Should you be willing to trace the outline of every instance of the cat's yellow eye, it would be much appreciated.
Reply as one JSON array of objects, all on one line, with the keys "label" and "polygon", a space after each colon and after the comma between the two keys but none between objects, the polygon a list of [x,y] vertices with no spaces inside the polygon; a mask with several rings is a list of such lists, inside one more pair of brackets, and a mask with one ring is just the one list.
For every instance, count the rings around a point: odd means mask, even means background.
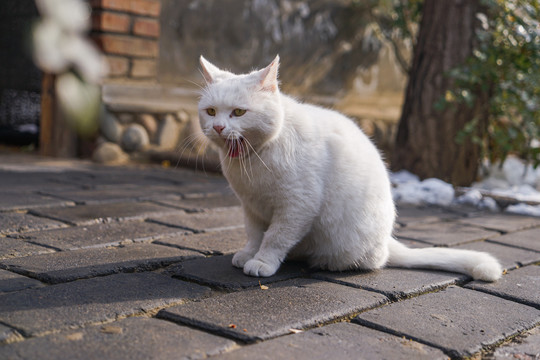
[{"label": "cat's yellow eye", "polygon": [[215,116],[216,114],[216,110],[213,108],[207,108],[206,110],[207,114],[211,116]]},{"label": "cat's yellow eye", "polygon": [[233,115],[238,117],[244,115],[246,112],[246,110],[237,108],[233,110]]}]

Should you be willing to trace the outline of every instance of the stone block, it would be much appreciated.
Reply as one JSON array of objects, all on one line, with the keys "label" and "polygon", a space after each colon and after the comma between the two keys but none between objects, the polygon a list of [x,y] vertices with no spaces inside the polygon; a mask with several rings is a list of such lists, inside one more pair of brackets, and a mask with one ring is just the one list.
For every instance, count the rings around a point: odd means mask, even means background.
[{"label": "stone block", "polygon": [[469,357],[481,351],[483,347],[491,346],[534,326],[540,321],[540,310],[477,291],[452,286],[442,291],[428,294],[362,313],[352,321],[363,325],[401,336],[441,349],[448,355],[452,357]]},{"label": "stone block", "polygon": [[[22,340],[22,336],[14,329],[6,326],[2,324],[0,324],[0,345],[7,344],[15,341]],[[0,348],[0,355],[5,353],[4,352],[5,347],[1,347],[3,348]]]},{"label": "stone block", "polygon": [[92,30],[98,31],[109,32],[127,33],[130,29],[131,21],[129,16],[125,14],[121,14],[107,11],[93,11],[91,20],[92,24]]},{"label": "stone block", "polygon": [[234,229],[216,231],[207,233],[189,234],[178,234],[167,235],[154,241],[153,243],[182,248],[195,250],[207,255],[221,255],[234,253],[243,248],[247,242],[247,237],[244,228],[236,228]]},{"label": "stone block", "polygon": [[156,201],[161,204],[178,208],[190,212],[202,212],[208,209],[220,209],[224,210],[229,207],[236,207],[240,206],[240,202],[236,196],[232,194],[226,194],[210,197],[201,197],[178,199],[161,199]]},{"label": "stone block", "polygon": [[133,151],[137,151],[145,149],[150,143],[148,134],[143,126],[136,124],[128,125],[123,133],[120,141],[123,149],[129,152]]},{"label": "stone block", "polygon": [[467,279],[467,275],[439,271],[427,270],[392,268],[384,268],[384,269],[368,272],[357,271],[337,272],[331,272],[327,271],[315,273],[312,276],[316,278],[362,289],[381,293],[393,300],[397,300],[437,290],[457,283]]},{"label": "stone block", "polygon": [[33,244],[27,242],[22,239],[5,237],[6,238],[0,238],[0,259],[4,259],[16,257],[20,257],[32,255],[51,253],[55,251],[53,249]]},{"label": "stone block", "polygon": [[[66,227],[66,225],[58,221],[36,216],[30,214],[18,212],[13,212],[11,213],[0,213],[0,235],[3,235],[38,230]],[[70,209],[68,208],[60,207],[58,208],[52,207],[49,209]],[[48,209],[46,208],[39,211],[48,211]]]},{"label": "stone block", "polygon": [[73,250],[87,248],[100,248],[110,246],[115,246],[128,244],[134,242],[150,242],[156,239],[168,236],[180,237],[187,232],[184,230],[148,222],[138,221],[129,221],[131,222],[109,223],[101,223],[90,225],[26,233],[18,237],[31,243],[61,250]]},{"label": "stone block", "polygon": [[499,281],[492,283],[486,283],[478,281],[474,281],[466,285],[467,288],[477,290],[532,306],[540,309],[540,266],[531,265],[520,268],[507,273]]},{"label": "stone block", "polygon": [[231,207],[224,209],[214,209],[198,213],[194,213],[176,212],[172,214],[159,216],[151,216],[148,220],[169,226],[173,226],[189,230],[195,232],[204,232],[217,231],[237,228],[243,226],[243,212],[241,207]]},{"label": "stone block", "polygon": [[117,116],[113,113],[106,110],[101,113],[99,120],[100,124],[100,131],[103,136],[108,140],[114,143],[119,143],[122,137],[124,130],[124,126],[118,122]]},{"label": "stone block", "polygon": [[108,66],[109,70],[108,77],[114,77],[125,76],[128,74],[129,66],[129,62],[128,58],[120,56],[112,56],[108,55],[110,56],[105,56]]},{"label": "stone block", "polygon": [[321,281],[302,279],[296,279],[272,284],[265,290],[258,288],[228,294],[165,309],[158,313],[158,317],[208,330],[218,334],[233,337],[246,342],[251,342],[272,338],[290,333],[290,329],[302,329],[324,323],[384,304],[387,300],[384,295]]},{"label": "stone block", "polygon": [[160,34],[160,25],[157,19],[140,18],[134,18],[133,31],[135,35],[151,37],[158,38]]},{"label": "stone block", "polygon": [[51,208],[36,210],[31,210],[38,215],[56,219],[75,225],[89,225],[102,222],[120,221],[129,220],[140,220],[152,216],[163,214],[178,212],[179,210],[168,208],[147,202],[138,202],[134,203],[124,202],[114,203],[83,205],[66,208]]},{"label": "stone block", "polygon": [[527,230],[506,234],[502,236],[494,238],[489,238],[494,242],[501,243],[501,244],[519,247],[521,248],[535,251],[540,252],[540,241],[537,240],[540,239],[540,227]]},{"label": "stone block", "polygon": [[505,232],[513,232],[523,230],[534,227],[540,226],[540,218],[508,214],[487,214],[481,216],[465,218],[458,220],[459,223],[481,227],[490,230]]},{"label": "stone block", "polygon": [[2,348],[1,352],[9,359],[37,359],[46,360],[69,359],[128,359],[135,360],[158,359],[162,360],[193,359],[200,359],[223,352],[235,347],[235,343],[230,340],[178,325],[165,321],[149,318],[139,317],[133,317],[107,324],[90,326],[81,329],[71,330],[42,337],[29,339],[20,343],[11,344]]},{"label": "stone block", "polygon": [[119,318],[156,310],[170,305],[182,303],[189,299],[197,299],[208,295],[209,289],[198,285],[177,280],[156,273],[135,273],[131,274],[120,274],[77,281],[49,286],[37,289],[32,289],[1,295],[0,322],[18,329],[25,336],[37,336],[60,330],[77,328],[90,323],[109,322]]},{"label": "stone block", "polygon": [[505,345],[495,350],[492,356],[493,360],[512,360],[521,359],[526,360],[539,358],[540,352],[538,344],[540,344],[540,326],[523,334],[515,341]]},{"label": "stone block", "polygon": [[8,271],[0,269],[0,293],[4,293],[22,290],[32,288],[37,288],[43,286],[43,285],[40,281]]},{"label": "stone block", "polygon": [[496,238],[500,233],[475,227],[458,224],[451,222],[435,222],[426,224],[420,223],[407,226],[396,231],[396,235],[401,238],[421,241],[435,245],[444,246],[452,246],[470,242],[483,240],[487,238]]},{"label": "stone block", "polygon": [[146,271],[154,270],[183,260],[203,256],[199,253],[189,250],[185,250],[152,244],[134,244],[129,246],[91,249],[85,249],[26,257],[0,260],[0,267],[22,274],[30,276],[51,284],[59,283],[123,272]]},{"label": "stone block", "polygon": [[[4,191],[0,192],[0,199],[2,199],[0,206],[0,211],[9,211],[26,209],[43,207],[62,206],[67,206],[74,205],[72,201],[63,200],[29,191],[16,191]],[[10,188],[14,189],[14,185]]]},{"label": "stone block", "polygon": [[168,269],[169,273],[176,277],[202,284],[229,290],[238,290],[244,288],[254,287],[279,281],[300,277],[308,273],[309,267],[305,263],[287,262],[283,263],[277,273],[271,277],[257,278],[245,275],[241,269],[237,268],[232,265],[232,255],[226,256],[217,256],[186,261],[176,265]]},{"label": "stone block", "polygon": [[451,212],[439,207],[421,207],[415,206],[397,205],[397,217],[396,222],[402,225],[409,225],[421,223],[428,223],[439,222],[442,220],[449,220],[461,217],[455,213]]},{"label": "stone block", "polygon": [[239,360],[256,359],[263,360],[286,359],[304,360],[323,359],[357,360],[362,359],[448,359],[446,355],[439,350],[416,342],[391,335],[354,324],[343,322],[316,328],[299,334],[284,336],[229,352],[216,358],[222,360]]},{"label": "stone block", "polygon": [[173,114],[167,114],[161,119],[157,134],[157,144],[163,149],[174,150],[178,144],[181,126],[176,120]]},{"label": "stone block", "polygon": [[134,78],[152,78],[156,77],[157,73],[157,64],[156,60],[138,59],[133,59],[130,72],[130,76]]},{"label": "stone block", "polygon": [[124,152],[120,146],[114,143],[108,142],[104,142],[97,147],[92,156],[92,160],[97,163],[102,164],[113,165],[126,164],[129,160],[129,156]]},{"label": "stone block", "polygon": [[91,37],[98,45],[104,53],[108,54],[117,55],[133,56],[151,58],[157,58],[159,51],[158,41],[132,37],[131,36],[107,34],[95,34]]}]

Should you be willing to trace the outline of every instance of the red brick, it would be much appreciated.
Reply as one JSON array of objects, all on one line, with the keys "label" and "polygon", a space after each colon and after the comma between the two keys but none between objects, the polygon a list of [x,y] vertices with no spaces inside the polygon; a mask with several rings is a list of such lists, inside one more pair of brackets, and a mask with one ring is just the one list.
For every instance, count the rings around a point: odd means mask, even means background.
[{"label": "red brick", "polygon": [[112,10],[130,12],[136,14],[148,16],[158,17],[160,13],[161,5],[160,0],[91,0],[90,3],[93,8],[108,9]]},{"label": "red brick", "polygon": [[160,31],[160,25],[157,20],[141,18],[137,18],[134,22],[133,29],[133,33],[136,35],[152,37],[159,37]]},{"label": "red brick", "polygon": [[157,41],[145,39],[135,38],[127,36],[104,34],[96,34],[92,36],[102,51],[108,54],[123,55],[151,58],[157,57],[159,50]]},{"label": "red brick", "polygon": [[127,33],[130,28],[130,18],[128,15],[112,13],[105,11],[103,12],[96,12],[92,14],[92,29],[101,31],[110,32],[114,32]]},{"label": "red brick", "polygon": [[134,59],[132,63],[131,71],[130,76],[136,78],[144,78],[155,77],[157,73],[157,68],[156,61],[152,60],[146,60]]},{"label": "red brick", "polygon": [[127,58],[114,56],[106,56],[106,59],[108,63],[109,69],[109,76],[112,77],[123,76],[127,76],[129,68],[129,61]]}]

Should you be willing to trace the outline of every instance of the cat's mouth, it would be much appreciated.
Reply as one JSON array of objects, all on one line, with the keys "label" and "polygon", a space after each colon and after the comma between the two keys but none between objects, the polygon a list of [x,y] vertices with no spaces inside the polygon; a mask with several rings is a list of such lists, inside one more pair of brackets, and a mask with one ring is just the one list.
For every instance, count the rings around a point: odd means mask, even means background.
[{"label": "cat's mouth", "polygon": [[236,158],[245,153],[245,149],[246,144],[245,143],[245,139],[241,137],[233,139],[228,139],[227,138],[226,143],[228,150],[227,155],[232,158]]}]

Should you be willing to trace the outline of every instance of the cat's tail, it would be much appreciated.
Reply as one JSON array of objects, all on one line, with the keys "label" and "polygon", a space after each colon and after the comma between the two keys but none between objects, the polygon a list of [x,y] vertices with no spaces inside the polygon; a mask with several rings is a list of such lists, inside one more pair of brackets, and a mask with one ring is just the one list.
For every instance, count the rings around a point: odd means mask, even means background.
[{"label": "cat's tail", "polygon": [[498,261],[492,256],[486,253],[475,251],[458,249],[440,248],[409,248],[392,238],[389,244],[389,257],[387,263],[388,266],[392,266],[410,268],[422,268],[437,269],[462,273],[472,276],[476,280],[490,281],[490,282],[498,280],[502,274],[502,268]]}]

